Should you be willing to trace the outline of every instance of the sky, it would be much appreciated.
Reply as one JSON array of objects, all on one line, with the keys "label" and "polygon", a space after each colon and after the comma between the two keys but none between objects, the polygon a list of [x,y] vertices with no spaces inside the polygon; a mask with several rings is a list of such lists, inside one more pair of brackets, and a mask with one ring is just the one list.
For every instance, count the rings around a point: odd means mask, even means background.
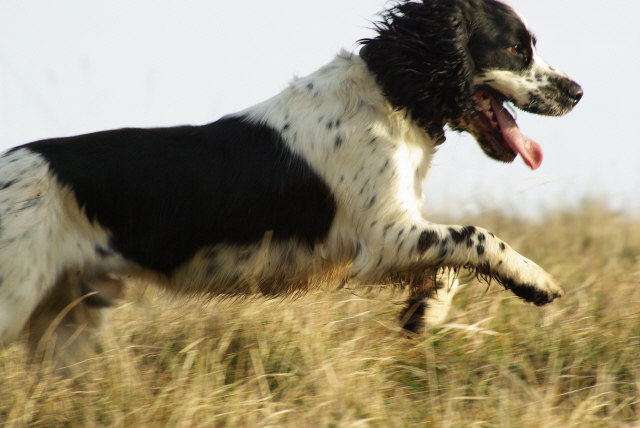
[{"label": "sky", "polygon": [[[306,76],[331,60],[340,49],[357,51],[357,39],[373,36],[372,23],[388,3],[380,0],[327,0],[316,2],[294,0],[246,1],[192,0],[171,1],[153,0],[94,2],[83,0],[0,0],[0,150],[40,139],[125,127],[150,127],[209,123],[228,113],[242,110],[280,92],[295,75]],[[494,209],[534,216],[557,207],[578,206],[584,199],[597,198],[617,209],[640,215],[640,147],[634,112],[640,98],[637,52],[640,41],[640,29],[635,18],[640,11],[640,3],[623,0],[610,0],[606,4],[589,0],[512,0],[538,38],[538,54],[582,85],[585,95],[573,112],[563,117],[543,117],[517,111],[517,120],[523,132],[542,146],[546,157],[540,169],[531,172],[519,158],[512,164],[501,164],[486,157],[469,135],[450,132],[434,160],[434,165],[424,187],[426,198],[425,213],[452,213],[460,217]]]}]

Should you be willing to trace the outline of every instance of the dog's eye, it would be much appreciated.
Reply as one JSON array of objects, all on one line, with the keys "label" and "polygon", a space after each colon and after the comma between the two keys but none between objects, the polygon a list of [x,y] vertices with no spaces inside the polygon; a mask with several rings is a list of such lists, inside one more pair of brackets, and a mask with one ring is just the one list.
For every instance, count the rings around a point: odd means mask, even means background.
[{"label": "dog's eye", "polygon": [[506,48],[506,49],[510,54],[517,55],[523,55],[521,45],[517,44]]}]

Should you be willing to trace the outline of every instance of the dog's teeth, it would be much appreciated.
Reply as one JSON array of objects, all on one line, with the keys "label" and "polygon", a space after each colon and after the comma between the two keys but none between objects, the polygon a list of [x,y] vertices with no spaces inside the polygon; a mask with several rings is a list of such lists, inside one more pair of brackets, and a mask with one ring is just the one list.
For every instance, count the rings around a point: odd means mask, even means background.
[{"label": "dog's teeth", "polygon": [[490,99],[486,98],[483,98],[482,102],[483,106],[483,109],[486,111],[491,112],[491,103]]}]

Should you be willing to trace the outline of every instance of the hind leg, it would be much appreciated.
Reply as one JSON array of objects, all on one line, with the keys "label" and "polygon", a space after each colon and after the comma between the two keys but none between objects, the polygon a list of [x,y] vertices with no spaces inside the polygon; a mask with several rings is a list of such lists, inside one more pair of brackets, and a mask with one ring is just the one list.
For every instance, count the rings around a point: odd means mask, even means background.
[{"label": "hind leg", "polygon": [[[0,346],[9,344],[17,338],[33,311],[54,286],[57,275],[57,267],[54,259],[60,249],[55,246],[55,205],[51,201],[50,180],[47,166],[43,160],[24,150],[17,150],[0,157]],[[53,251],[49,250],[50,245],[54,246]]]},{"label": "hind leg", "polygon": [[[0,347],[15,340],[23,329],[29,330],[32,357],[36,359],[63,353],[52,351],[57,347],[74,360],[86,353],[83,344],[91,342],[91,338],[101,323],[103,308],[112,296],[122,285],[106,276],[94,274],[100,266],[103,271],[118,271],[124,263],[120,256],[109,251],[109,234],[96,222],[87,218],[83,209],[79,207],[73,192],[67,186],[61,186],[52,174],[45,158],[24,148],[11,151],[0,157]],[[86,295],[95,288],[99,295]]]},{"label": "hind leg", "polygon": [[53,290],[32,315],[27,327],[29,350],[29,358],[30,362],[51,364],[55,368],[65,368],[69,371],[69,367],[95,355],[96,340],[106,315],[106,309],[111,303],[112,299],[119,297],[122,291],[122,283],[103,275],[86,276],[75,273],[66,273],[61,276]]}]

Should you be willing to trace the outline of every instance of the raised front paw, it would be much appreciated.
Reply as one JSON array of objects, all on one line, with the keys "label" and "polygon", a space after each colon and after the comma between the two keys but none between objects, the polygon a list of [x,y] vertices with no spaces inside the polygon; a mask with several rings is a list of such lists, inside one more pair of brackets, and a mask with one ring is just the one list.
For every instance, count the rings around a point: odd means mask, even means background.
[{"label": "raised front paw", "polygon": [[495,277],[505,288],[510,290],[519,297],[538,306],[542,306],[550,303],[557,298],[563,297],[564,293],[559,284],[552,276],[530,260],[523,258],[522,262],[517,270],[513,271],[508,274],[498,273]]}]

